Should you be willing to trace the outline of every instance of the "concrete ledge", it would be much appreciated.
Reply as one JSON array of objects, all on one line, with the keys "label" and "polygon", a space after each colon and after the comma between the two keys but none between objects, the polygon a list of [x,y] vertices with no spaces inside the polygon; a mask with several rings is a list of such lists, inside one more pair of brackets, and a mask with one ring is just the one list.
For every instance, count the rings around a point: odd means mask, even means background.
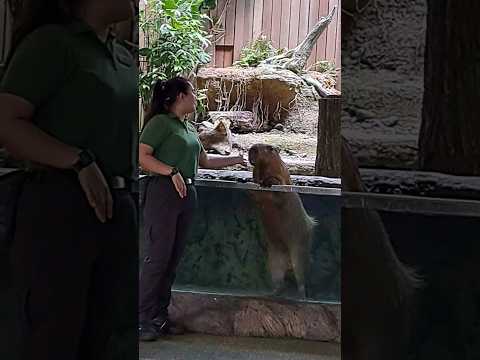
[{"label": "concrete ledge", "polygon": [[288,301],[281,299],[257,298],[240,296],[174,291],[170,308],[170,315],[172,319],[184,325],[188,331],[213,335],[227,336],[286,337],[340,343],[341,305],[336,304]]},{"label": "concrete ledge", "polygon": [[[252,182],[252,171],[240,171],[218,170],[212,170],[200,169],[196,179],[219,180],[234,181],[242,183]],[[333,188],[341,188],[341,178],[335,178],[315,176],[291,175],[293,185]]]}]

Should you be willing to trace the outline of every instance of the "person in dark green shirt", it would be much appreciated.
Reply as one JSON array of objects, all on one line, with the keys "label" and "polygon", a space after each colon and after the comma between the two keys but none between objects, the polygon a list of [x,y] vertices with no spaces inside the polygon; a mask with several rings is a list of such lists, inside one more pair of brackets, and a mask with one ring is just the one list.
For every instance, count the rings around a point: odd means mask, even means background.
[{"label": "person in dark green shirt", "polygon": [[247,165],[243,156],[217,156],[207,155],[198,137],[195,127],[186,119],[186,115],[195,111],[196,99],[193,86],[189,81],[180,76],[166,81],[160,81],[155,84],[150,110],[145,118],[146,124],[140,137],[139,158],[141,167],[152,175],[147,182],[144,209],[144,230],[147,247],[140,278],[139,319],[139,338],[143,341],[154,341],[161,335],[166,333],[175,334],[183,332],[182,328],[168,319],[168,307],[176,270],[184,250],[188,230],[192,220],[197,198],[194,181],[199,167],[215,169],[238,164]]},{"label": "person in dark green shirt", "polygon": [[[131,0],[55,0],[49,1],[26,0],[15,1],[13,49],[0,84],[0,142],[12,156],[28,163],[29,174],[18,202],[16,228],[11,252],[13,281],[22,313],[22,328],[28,329],[20,344],[20,359],[105,359],[110,340],[130,327],[136,330],[136,305],[124,288],[135,294],[137,287],[137,247],[136,200],[131,192],[137,166],[138,136],[138,73],[135,60],[109,30],[113,24],[131,18],[133,9]],[[120,310],[131,317],[120,316]]]}]

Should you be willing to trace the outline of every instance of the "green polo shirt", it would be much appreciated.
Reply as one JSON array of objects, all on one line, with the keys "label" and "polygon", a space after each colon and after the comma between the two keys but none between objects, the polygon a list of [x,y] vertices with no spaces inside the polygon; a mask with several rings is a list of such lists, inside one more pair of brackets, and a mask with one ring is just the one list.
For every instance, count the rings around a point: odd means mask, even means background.
[{"label": "green polo shirt", "polygon": [[148,145],[154,149],[153,156],[158,160],[170,166],[173,166],[178,168],[183,177],[192,178],[197,174],[198,168],[199,157],[202,147],[195,127],[187,121],[182,121],[172,114],[160,114],[153,117],[146,125],[140,137],[140,143]]},{"label": "green polo shirt", "polygon": [[100,40],[92,29],[83,22],[78,21],[67,25],[47,25],[36,30],[24,39],[15,52],[0,85],[0,91],[12,94],[25,99],[35,106],[34,123],[44,131],[63,142],[70,145],[89,149],[96,155],[98,164],[106,176],[123,176],[131,178],[135,176],[137,166],[138,142],[138,73],[136,63],[126,48],[111,35],[105,43]]}]

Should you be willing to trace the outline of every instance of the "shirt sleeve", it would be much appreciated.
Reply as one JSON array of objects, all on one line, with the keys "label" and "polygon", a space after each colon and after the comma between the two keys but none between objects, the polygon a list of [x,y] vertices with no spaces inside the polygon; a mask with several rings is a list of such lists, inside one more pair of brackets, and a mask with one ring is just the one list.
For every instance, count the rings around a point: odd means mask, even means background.
[{"label": "shirt sleeve", "polygon": [[166,139],[169,135],[171,131],[166,120],[163,116],[159,115],[152,118],[146,125],[141,134],[140,139],[140,143],[148,145],[154,149],[158,149]]},{"label": "shirt sleeve", "polygon": [[48,25],[40,28],[31,33],[22,41],[14,52],[0,84],[0,92],[7,93],[18,96],[28,101],[36,107],[42,106],[62,85],[66,81],[70,58],[67,34],[67,29],[58,25]]},{"label": "shirt sleeve", "polygon": [[197,140],[200,146],[200,150],[199,154],[201,154],[202,151],[206,152],[204,148],[203,144],[200,139],[198,131],[195,126],[191,123],[188,123],[188,124],[190,131],[194,132],[197,138]]}]

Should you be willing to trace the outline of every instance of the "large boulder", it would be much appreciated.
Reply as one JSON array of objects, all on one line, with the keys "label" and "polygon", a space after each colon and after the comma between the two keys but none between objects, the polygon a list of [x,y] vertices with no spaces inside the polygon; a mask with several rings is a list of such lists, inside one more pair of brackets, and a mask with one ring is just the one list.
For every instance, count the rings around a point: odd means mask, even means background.
[{"label": "large boulder", "polygon": [[224,120],[228,121],[230,124],[230,129],[235,133],[249,133],[255,131],[260,124],[257,117],[250,111],[210,111],[208,114],[210,118],[213,123]]},{"label": "large boulder", "polygon": [[[231,67],[229,68],[204,68],[199,71],[197,77],[197,88],[202,89],[207,89],[208,109],[212,111],[251,111],[263,124],[262,128],[267,131],[279,123],[286,124],[295,131],[315,134],[318,117],[318,104],[316,94],[312,91],[312,87],[304,82],[299,76],[289,70],[274,70],[267,68],[241,68]],[[318,78],[319,75],[314,72],[310,72],[312,76]]]}]

